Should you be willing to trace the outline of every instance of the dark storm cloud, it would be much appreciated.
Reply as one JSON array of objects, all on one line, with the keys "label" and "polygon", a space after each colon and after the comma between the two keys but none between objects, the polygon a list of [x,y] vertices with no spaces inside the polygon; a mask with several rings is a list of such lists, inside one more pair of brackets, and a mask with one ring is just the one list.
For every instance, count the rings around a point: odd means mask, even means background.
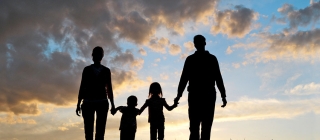
[{"label": "dark storm cloud", "polygon": [[133,67],[141,67],[144,61],[135,57],[134,55],[122,49],[117,43],[119,39],[125,39],[138,44],[149,43],[150,36],[154,36],[156,29],[162,26],[171,31],[183,33],[183,23],[186,21],[198,21],[213,13],[216,4],[216,0],[206,0],[196,1],[192,0],[176,1],[166,0],[162,1],[152,0],[136,0],[128,1],[120,0],[116,1],[102,0],[95,1],[79,0],[75,1],[53,0],[44,1],[40,0],[21,1],[17,0],[1,1],[0,7],[0,112],[12,112],[16,114],[38,114],[39,112],[37,105],[38,102],[60,105],[66,105],[74,102],[77,98],[77,94],[83,68],[91,62],[91,52],[93,47],[98,46],[102,46],[105,51],[105,58],[102,63],[107,62],[107,66],[111,67],[115,90],[119,86],[131,81],[131,83],[140,82],[135,73],[113,67],[123,66],[122,68],[129,70]]},{"label": "dark storm cloud", "polygon": [[[303,26],[303,27],[307,26],[311,24],[315,24],[320,18],[320,2],[314,2],[309,6],[307,7],[302,9],[294,10],[294,8],[293,6],[289,4],[284,4],[280,9],[279,7],[278,12],[280,12],[282,14],[289,24],[289,28],[288,28],[284,31],[296,30],[299,26]],[[281,19],[280,17],[279,19]]]}]

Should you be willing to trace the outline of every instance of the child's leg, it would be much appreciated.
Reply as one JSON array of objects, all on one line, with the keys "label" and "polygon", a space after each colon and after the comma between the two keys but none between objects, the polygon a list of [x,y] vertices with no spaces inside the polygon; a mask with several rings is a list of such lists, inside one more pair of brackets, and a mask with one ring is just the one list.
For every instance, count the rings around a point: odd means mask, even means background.
[{"label": "child's leg", "polygon": [[151,122],[150,123],[150,140],[156,140],[157,138],[157,125],[155,123]]},{"label": "child's leg", "polygon": [[158,125],[158,140],[163,140],[164,138],[164,128],[165,130],[164,122],[160,123]]}]

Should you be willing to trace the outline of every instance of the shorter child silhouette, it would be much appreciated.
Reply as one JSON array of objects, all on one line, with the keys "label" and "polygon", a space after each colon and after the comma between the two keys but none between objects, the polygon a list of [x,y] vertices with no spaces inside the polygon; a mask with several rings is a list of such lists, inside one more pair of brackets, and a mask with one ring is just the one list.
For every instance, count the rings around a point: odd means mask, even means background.
[{"label": "shorter child silhouette", "polygon": [[122,114],[119,131],[120,129],[120,140],[134,140],[135,138],[136,128],[137,130],[136,116],[139,115],[139,109],[135,108],[137,105],[137,97],[132,95],[127,98],[127,105],[129,106],[120,106],[115,109],[116,110],[112,112],[113,115],[119,110]]},{"label": "shorter child silhouette", "polygon": [[146,107],[148,107],[149,112],[148,117],[148,121],[150,124],[150,139],[152,140],[156,140],[157,138],[157,131],[158,133],[158,138],[159,140],[163,140],[164,138],[164,124],[165,120],[163,112],[163,106],[168,110],[170,111],[176,107],[178,103],[176,102],[171,106],[168,105],[165,99],[166,98],[162,98],[162,90],[160,84],[156,82],[155,82],[151,84],[149,90],[149,97],[141,108],[140,110],[140,114],[143,112]]}]

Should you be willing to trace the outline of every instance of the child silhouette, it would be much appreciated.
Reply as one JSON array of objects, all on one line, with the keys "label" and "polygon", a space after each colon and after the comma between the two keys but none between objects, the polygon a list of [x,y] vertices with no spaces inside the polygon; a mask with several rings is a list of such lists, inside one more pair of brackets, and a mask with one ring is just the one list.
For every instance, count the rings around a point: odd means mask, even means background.
[{"label": "child silhouette", "polygon": [[111,112],[113,115],[119,110],[122,114],[119,131],[120,129],[120,140],[134,140],[135,138],[136,129],[137,129],[136,117],[139,113],[139,109],[135,108],[137,105],[137,97],[132,95],[127,98],[127,105],[129,106],[121,106],[117,107],[114,111]]},{"label": "child silhouette", "polygon": [[146,107],[150,107],[147,109],[149,110],[148,115],[148,121],[150,124],[150,139],[152,140],[156,140],[157,138],[157,131],[158,133],[158,138],[159,140],[163,140],[164,138],[164,124],[165,120],[163,112],[163,106],[169,111],[170,111],[176,107],[177,107],[178,102],[175,102],[174,105],[170,106],[167,103],[165,99],[166,98],[162,98],[162,90],[160,84],[156,82],[155,82],[151,84],[149,90],[149,97],[141,108],[140,110],[140,114],[143,112]]}]

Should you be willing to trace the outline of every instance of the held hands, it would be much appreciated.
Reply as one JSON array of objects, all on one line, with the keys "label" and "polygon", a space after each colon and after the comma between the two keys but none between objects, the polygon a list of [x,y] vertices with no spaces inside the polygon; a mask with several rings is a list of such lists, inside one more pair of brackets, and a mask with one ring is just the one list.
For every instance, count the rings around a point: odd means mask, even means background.
[{"label": "held hands", "polygon": [[227,104],[227,102],[226,98],[222,98],[223,105],[220,107],[224,108]]},{"label": "held hands", "polygon": [[111,108],[111,114],[114,115],[115,115],[117,111],[114,106]]},{"label": "held hands", "polygon": [[180,99],[181,98],[177,96],[174,100],[174,104],[178,104],[178,103]]},{"label": "held hands", "polygon": [[176,108],[177,107],[179,103],[180,97],[176,97],[174,100],[173,108]]}]

